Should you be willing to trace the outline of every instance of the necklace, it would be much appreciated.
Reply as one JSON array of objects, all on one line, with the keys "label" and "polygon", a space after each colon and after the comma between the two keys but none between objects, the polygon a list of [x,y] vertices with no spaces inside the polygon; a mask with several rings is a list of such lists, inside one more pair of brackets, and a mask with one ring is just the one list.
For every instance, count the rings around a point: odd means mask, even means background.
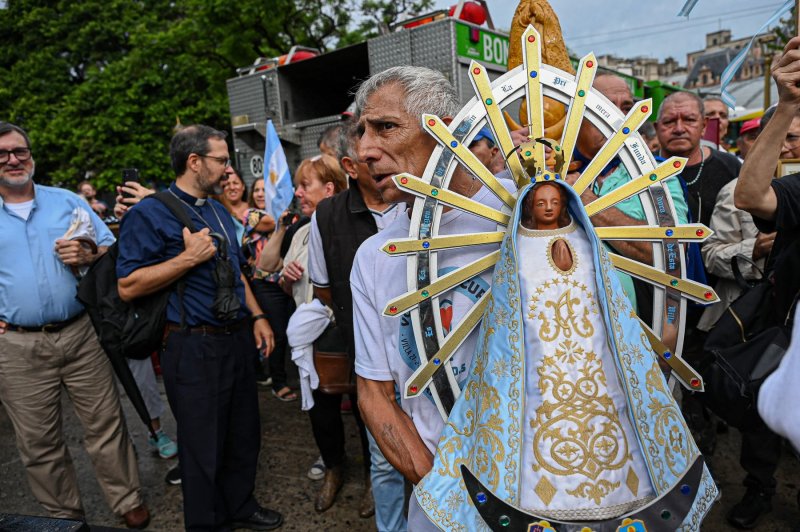
[{"label": "necklace", "polygon": [[[205,220],[201,213],[193,207],[187,202],[174,193],[171,189],[167,189],[171,194],[198,215],[202,222],[208,227],[211,232],[215,232],[214,228]],[[224,225],[218,215],[216,211],[211,203],[208,203],[209,207],[214,214],[221,228],[229,248],[230,250],[231,240]]]},{"label": "necklace", "polygon": [[702,173],[705,161],[705,156],[704,151],[702,146],[700,146],[701,157],[701,161],[697,174],[693,180],[689,182],[686,182],[687,186],[691,186],[692,185],[698,181]]}]

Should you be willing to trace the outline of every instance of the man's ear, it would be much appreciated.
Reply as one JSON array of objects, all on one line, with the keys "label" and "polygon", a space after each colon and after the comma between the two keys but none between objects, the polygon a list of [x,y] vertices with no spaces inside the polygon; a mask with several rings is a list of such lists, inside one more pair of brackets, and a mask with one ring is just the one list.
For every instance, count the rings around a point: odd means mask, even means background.
[{"label": "man's ear", "polygon": [[453,119],[453,117],[451,116],[444,116],[446,117],[442,117],[441,119],[444,124],[449,126]]},{"label": "man's ear", "polygon": [[341,164],[346,173],[353,179],[357,179],[357,174],[356,165],[355,161],[351,158],[347,156],[341,158]]}]

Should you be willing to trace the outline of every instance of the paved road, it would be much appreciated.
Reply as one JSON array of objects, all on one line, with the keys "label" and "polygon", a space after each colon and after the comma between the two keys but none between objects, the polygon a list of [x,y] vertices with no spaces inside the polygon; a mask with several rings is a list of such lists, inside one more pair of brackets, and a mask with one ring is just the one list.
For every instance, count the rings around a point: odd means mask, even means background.
[{"label": "paved road", "polygon": [[[257,483],[257,497],[261,503],[281,511],[285,517],[284,531],[329,531],[356,532],[374,530],[374,521],[358,518],[357,510],[363,490],[362,464],[352,416],[345,416],[350,432],[346,446],[351,460],[348,479],[333,508],[323,514],[317,514],[313,508],[314,497],[319,484],[306,478],[306,471],[318,454],[311,433],[307,415],[299,410],[299,402],[283,403],[274,398],[266,388],[260,391],[263,439]],[[180,488],[166,486],[162,478],[174,462],[161,460],[150,453],[145,444],[146,432],[132,412],[128,402],[124,400],[126,412],[140,459],[140,472],[145,496],[154,516],[149,529],[169,531],[182,529],[181,497]],[[0,407],[0,512],[36,515],[44,513],[30,493],[15,447],[12,428],[4,410]],[[722,501],[716,505],[703,527],[704,531],[721,531],[734,530],[725,524],[724,514],[742,495],[744,490],[740,483],[743,476],[737,465],[739,438],[736,430],[722,435],[711,463],[723,493]],[[90,523],[108,526],[120,526],[120,522],[109,510],[94,478],[89,459],[82,447],[80,425],[67,404],[65,420],[69,448],[79,472],[80,488]],[[800,485],[800,465],[796,457],[785,452],[778,476],[778,492],[774,502],[775,510],[763,520],[758,530],[764,532],[788,532],[800,523],[800,510],[795,499]],[[169,417],[163,421],[168,432],[174,435],[174,421]]]}]

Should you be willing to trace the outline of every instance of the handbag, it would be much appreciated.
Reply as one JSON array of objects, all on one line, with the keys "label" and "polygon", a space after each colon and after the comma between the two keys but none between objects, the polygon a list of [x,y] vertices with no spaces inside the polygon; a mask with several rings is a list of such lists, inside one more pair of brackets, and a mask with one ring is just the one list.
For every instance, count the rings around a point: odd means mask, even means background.
[{"label": "handbag", "polygon": [[778,366],[788,347],[789,341],[785,327],[777,322],[774,315],[774,288],[771,282],[765,279],[748,283],[741,274],[737,261],[750,259],[738,256],[732,259],[732,268],[736,282],[747,288],[730,306],[710,331],[704,346],[707,364],[700,371],[705,383],[705,393],[700,397],[710,410],[730,425],[740,429],[747,429],[761,423],[756,406],[758,391],[762,383]]},{"label": "handbag", "polygon": [[327,394],[348,394],[356,392],[356,386],[353,378],[354,362],[347,349],[348,344],[344,330],[332,322],[314,343],[313,355],[314,363],[319,379],[319,385],[318,390]]}]

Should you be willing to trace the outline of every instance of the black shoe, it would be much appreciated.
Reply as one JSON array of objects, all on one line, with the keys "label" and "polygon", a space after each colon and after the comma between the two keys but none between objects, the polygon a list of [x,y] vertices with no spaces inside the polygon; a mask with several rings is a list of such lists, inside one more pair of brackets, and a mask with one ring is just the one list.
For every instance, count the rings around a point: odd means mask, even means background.
[{"label": "black shoe", "polygon": [[181,481],[180,464],[179,464],[174,467],[168,471],[165,477],[165,482],[169,485],[181,485]]},{"label": "black shoe", "polygon": [[755,488],[748,488],[741,501],[734,505],[728,513],[726,517],[729,524],[738,529],[751,529],[755,527],[760,517],[764,514],[772,511],[771,500],[772,496]]},{"label": "black shoe", "polygon": [[283,522],[283,518],[281,514],[275,511],[265,508],[260,508],[247,519],[243,521],[235,521],[231,524],[233,529],[245,529],[262,531],[275,529],[281,526]]}]

